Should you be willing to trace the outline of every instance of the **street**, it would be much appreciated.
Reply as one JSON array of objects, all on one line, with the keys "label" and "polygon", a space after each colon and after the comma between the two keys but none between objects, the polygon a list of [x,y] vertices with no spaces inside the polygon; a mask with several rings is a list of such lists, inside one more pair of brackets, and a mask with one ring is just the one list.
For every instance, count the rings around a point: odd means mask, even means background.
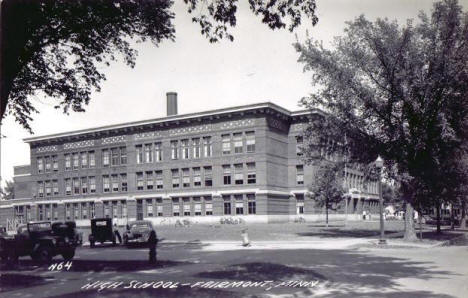
[{"label": "street", "polygon": [[162,242],[158,247],[158,262],[156,266],[148,264],[148,249],[105,246],[92,249],[86,246],[78,248],[75,259],[68,265],[59,257],[54,258],[55,265],[38,266],[27,257],[21,259],[16,268],[2,268],[0,297],[54,297],[97,296],[120,297],[136,296],[191,297],[291,296],[342,297],[463,297],[468,291],[466,280],[468,273],[468,246],[429,247],[397,247],[379,248],[361,244],[368,243],[370,239],[344,239],[318,238],[311,241],[286,241],[253,243],[252,247],[245,248],[236,242]]}]

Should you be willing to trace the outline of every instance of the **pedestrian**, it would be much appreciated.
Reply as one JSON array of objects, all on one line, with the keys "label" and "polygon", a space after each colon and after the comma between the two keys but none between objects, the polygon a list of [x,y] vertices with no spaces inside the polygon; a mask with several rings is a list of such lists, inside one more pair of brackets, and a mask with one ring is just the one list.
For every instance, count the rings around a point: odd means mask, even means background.
[{"label": "pedestrian", "polygon": [[119,242],[119,244],[122,244],[122,239],[117,226],[117,223],[114,223],[114,233],[117,238]]},{"label": "pedestrian", "polygon": [[156,233],[153,229],[150,233],[148,240],[149,250],[149,263],[152,264],[156,264],[157,259],[156,252],[156,248],[158,240]]}]

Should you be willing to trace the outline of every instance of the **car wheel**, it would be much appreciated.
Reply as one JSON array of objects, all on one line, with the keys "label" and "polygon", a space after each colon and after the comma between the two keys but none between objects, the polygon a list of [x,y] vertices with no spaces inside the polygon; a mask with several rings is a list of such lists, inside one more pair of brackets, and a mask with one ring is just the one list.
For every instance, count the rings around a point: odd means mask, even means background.
[{"label": "car wheel", "polygon": [[50,263],[53,257],[51,248],[48,246],[40,246],[35,254],[35,259],[40,262],[43,263]]},{"label": "car wheel", "polygon": [[75,250],[73,249],[71,250],[69,250],[62,253],[62,256],[65,261],[69,261],[72,260],[75,254]]}]

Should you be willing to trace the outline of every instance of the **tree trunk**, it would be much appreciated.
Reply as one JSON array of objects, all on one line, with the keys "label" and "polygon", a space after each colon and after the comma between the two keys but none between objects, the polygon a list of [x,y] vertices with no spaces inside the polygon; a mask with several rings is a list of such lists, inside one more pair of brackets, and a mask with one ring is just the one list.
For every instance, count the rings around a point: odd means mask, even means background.
[{"label": "tree trunk", "polygon": [[453,204],[451,204],[450,207],[450,216],[451,226],[451,230],[454,230],[455,228],[455,221],[453,208]]},{"label": "tree trunk", "polygon": [[423,239],[422,232],[422,208],[419,208],[418,220],[419,222],[419,232],[420,236],[419,239],[421,240]]},{"label": "tree trunk", "polygon": [[461,204],[461,214],[460,225],[460,229],[462,229],[462,230],[466,229],[467,214],[466,209],[466,198],[463,198]]},{"label": "tree trunk", "polygon": [[441,220],[440,215],[441,207],[439,202],[437,202],[436,205],[436,219],[437,229],[437,233],[440,234],[441,232],[441,227],[440,218]]},{"label": "tree trunk", "polygon": [[405,227],[404,238],[402,238],[406,241],[413,241],[417,240],[417,237],[414,225],[413,216],[414,218],[413,212],[414,210],[410,203],[406,203],[405,222]]},{"label": "tree trunk", "polygon": [[328,197],[326,200],[326,227],[328,228],[329,223],[328,220]]}]

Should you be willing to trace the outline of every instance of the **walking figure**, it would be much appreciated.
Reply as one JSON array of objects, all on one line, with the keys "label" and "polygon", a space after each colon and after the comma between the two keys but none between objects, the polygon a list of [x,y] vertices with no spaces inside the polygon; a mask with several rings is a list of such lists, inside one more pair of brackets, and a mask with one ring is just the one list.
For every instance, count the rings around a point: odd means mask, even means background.
[{"label": "walking figure", "polygon": [[156,233],[153,229],[150,233],[149,240],[148,238],[149,252],[149,263],[151,264],[155,264],[157,260],[156,255],[156,248],[158,240],[156,234]]}]

